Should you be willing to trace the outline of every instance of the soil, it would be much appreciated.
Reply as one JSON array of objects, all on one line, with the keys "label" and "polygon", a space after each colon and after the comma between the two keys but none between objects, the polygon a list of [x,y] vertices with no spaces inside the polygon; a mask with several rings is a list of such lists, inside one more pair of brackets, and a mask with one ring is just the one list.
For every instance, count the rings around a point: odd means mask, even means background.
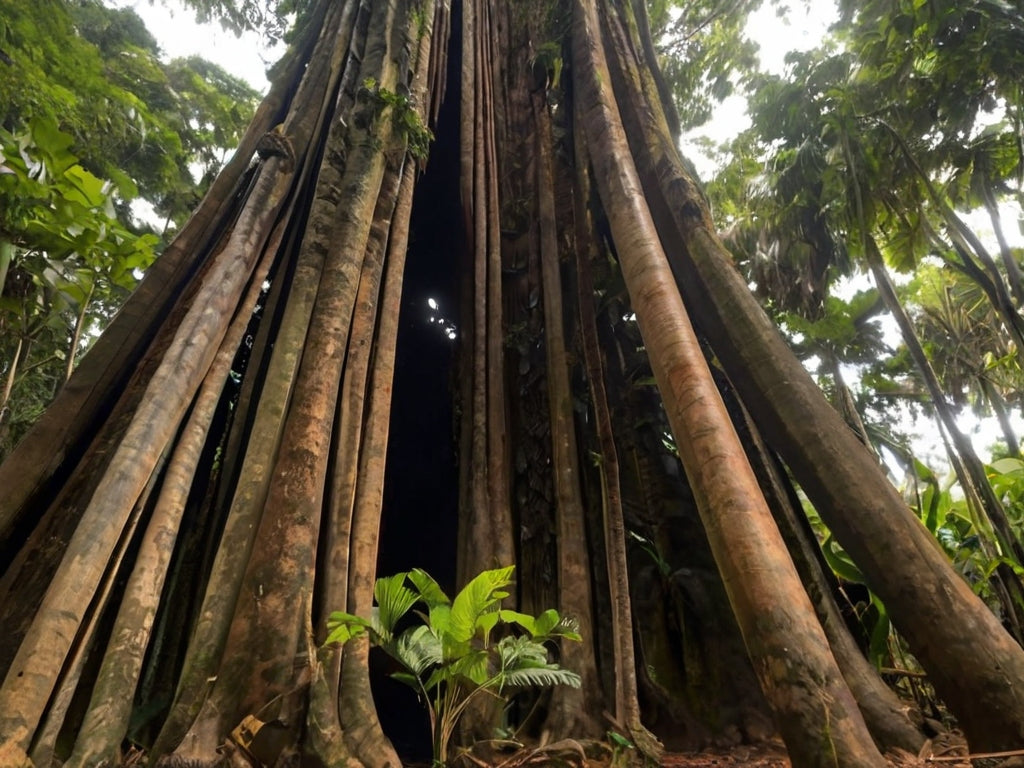
[{"label": "soil", "polygon": [[[994,755],[980,755],[968,756],[966,744],[958,734],[945,734],[932,741],[928,741],[917,756],[905,752],[886,755],[889,768],[1024,768],[1024,751]],[[661,761],[662,768],[732,768],[739,766],[754,768],[790,768],[790,763],[782,742],[769,742],[757,745],[741,746],[723,750],[712,749],[699,752],[666,754]]]}]

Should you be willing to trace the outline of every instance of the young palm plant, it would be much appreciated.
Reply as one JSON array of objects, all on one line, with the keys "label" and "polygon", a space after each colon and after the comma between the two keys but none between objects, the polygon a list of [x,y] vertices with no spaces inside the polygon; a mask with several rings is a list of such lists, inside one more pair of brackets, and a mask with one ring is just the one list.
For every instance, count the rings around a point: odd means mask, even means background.
[{"label": "young palm plant", "polygon": [[[434,766],[447,766],[449,742],[462,713],[477,697],[490,694],[506,700],[515,689],[536,686],[568,685],[579,688],[580,676],[549,661],[545,642],[558,637],[580,641],[575,621],[550,608],[536,617],[501,608],[501,601],[508,596],[515,566],[484,571],[474,578],[451,600],[431,576],[419,569],[378,579],[373,590],[376,604],[369,619],[342,612],[333,612],[328,619],[328,643],[343,643],[364,633],[403,667],[391,676],[413,688],[426,701],[432,733]],[[398,633],[396,625],[416,604],[423,604],[427,612],[415,612],[423,621]],[[519,634],[508,633],[492,644],[490,635],[498,623],[519,627]]]}]

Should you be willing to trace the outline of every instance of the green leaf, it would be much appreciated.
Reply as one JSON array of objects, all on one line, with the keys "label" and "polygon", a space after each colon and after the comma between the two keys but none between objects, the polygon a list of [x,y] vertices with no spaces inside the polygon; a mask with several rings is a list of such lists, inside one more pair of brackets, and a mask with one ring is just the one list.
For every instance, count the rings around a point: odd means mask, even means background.
[{"label": "green leaf", "polygon": [[421,569],[414,569],[408,573],[408,579],[414,586],[419,593],[421,599],[430,609],[437,605],[448,605],[451,601],[435,580]]},{"label": "green leaf", "polygon": [[[529,615],[512,610],[504,609],[498,611],[494,619],[495,623],[499,618],[502,622],[515,624],[522,627],[533,636],[537,634],[537,619]],[[481,622],[490,614],[480,618]]]},{"label": "green leaf", "polygon": [[417,693],[421,693],[420,682],[419,678],[417,676],[407,672],[398,671],[391,673],[390,677],[395,680],[404,684],[415,690]]},{"label": "green leaf", "polygon": [[391,655],[418,678],[422,677],[423,673],[432,666],[441,664],[443,660],[441,641],[426,625],[419,625],[403,632],[394,642],[390,649]]},{"label": "green leaf", "polygon": [[474,649],[457,660],[448,667],[448,679],[466,678],[477,686],[483,685],[490,679],[489,666],[490,654],[484,649]]},{"label": "green leaf", "polygon": [[477,620],[481,614],[495,609],[500,600],[508,595],[501,590],[512,583],[513,565],[509,567],[485,571],[476,576],[461,590],[452,603],[449,631],[455,641],[461,642],[470,640],[477,632]]},{"label": "green leaf", "polygon": [[403,572],[392,576],[379,578],[376,582],[374,588],[374,595],[378,608],[377,614],[379,622],[378,630],[386,641],[390,639],[397,623],[419,599],[417,594],[404,585],[407,574]]},{"label": "green leaf", "polygon": [[335,643],[343,645],[351,639],[365,633],[370,627],[370,622],[358,616],[342,612],[333,612],[328,616],[327,625],[329,633],[324,645],[336,644]]},{"label": "green leaf", "polygon": [[860,570],[834,540],[830,533],[822,544],[822,551],[829,566],[838,577],[844,580],[857,583],[865,583],[864,577]]},{"label": "green leaf", "polygon": [[543,687],[557,685],[566,685],[573,688],[579,688],[581,684],[581,677],[576,673],[551,665],[543,668],[535,667],[527,667],[507,671],[502,678],[503,685],[509,687],[523,687],[536,686]]}]

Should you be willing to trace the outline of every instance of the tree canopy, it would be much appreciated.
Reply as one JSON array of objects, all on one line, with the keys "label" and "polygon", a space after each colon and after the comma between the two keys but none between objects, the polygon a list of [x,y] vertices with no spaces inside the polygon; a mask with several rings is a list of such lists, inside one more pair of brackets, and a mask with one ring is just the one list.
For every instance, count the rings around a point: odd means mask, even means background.
[{"label": "tree canopy", "polygon": [[[81,354],[135,286],[142,271],[195,206],[250,119],[258,95],[246,83],[199,57],[163,62],[157,42],[131,9],[109,9],[99,2],[65,3],[57,0],[38,3],[0,2],[0,140],[4,154],[0,193],[4,202],[0,223],[0,326],[3,330],[0,370],[4,379],[0,408],[0,456],[6,454],[63,384]],[[138,201],[151,212],[145,219],[136,211]]]}]

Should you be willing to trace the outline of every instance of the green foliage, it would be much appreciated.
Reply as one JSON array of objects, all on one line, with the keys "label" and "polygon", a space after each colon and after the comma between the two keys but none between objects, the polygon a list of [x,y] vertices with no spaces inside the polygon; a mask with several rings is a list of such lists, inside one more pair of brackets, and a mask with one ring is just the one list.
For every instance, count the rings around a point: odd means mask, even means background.
[{"label": "green foliage", "polygon": [[428,157],[430,144],[434,138],[433,134],[422,121],[413,98],[403,93],[395,93],[379,85],[374,78],[368,78],[364,81],[361,95],[375,102],[380,111],[390,110],[390,116],[396,131],[406,138],[408,151],[416,158],[423,160]]},{"label": "green foliage", "polygon": [[[911,475],[904,486],[904,498],[972,588],[1000,616],[1004,607],[994,590],[994,575],[999,568],[1008,568],[1018,575],[1024,575],[1024,569],[1010,554],[1003,552],[992,528],[974,514],[953,474],[940,478],[925,463],[911,458]],[[1024,459],[1007,457],[992,462],[986,468],[987,479],[1006,510],[1012,532],[1019,542],[1024,534]],[[868,656],[879,668],[894,666],[893,652],[901,653],[901,644],[890,622],[886,608],[874,593],[870,593],[869,601],[855,606],[868,638]],[[863,575],[847,553],[840,547],[812,508],[805,508],[809,519],[818,536],[825,561],[841,583],[867,585]]]},{"label": "green foliage", "polygon": [[915,326],[927,350],[933,366],[945,384],[947,393],[956,407],[970,407],[977,416],[998,408],[1020,408],[1024,391],[1024,372],[1015,346],[1002,330],[999,319],[991,303],[976,282],[965,277],[961,271],[933,264],[923,264],[917,270],[914,278],[904,289],[905,298],[911,308]]},{"label": "green foliage", "polygon": [[749,14],[760,6],[761,2],[680,2],[676,0],[648,0],[648,15],[652,34],[658,50],[661,69],[679,105],[683,130],[698,127],[710,119],[717,104],[736,92],[749,75],[757,69],[757,45],[745,35],[745,25]]},{"label": "green foliage", "polygon": [[309,0],[183,0],[184,4],[196,12],[197,22],[206,23],[215,20],[225,29],[239,36],[242,32],[250,31],[259,33],[269,45],[282,40],[289,40],[295,28],[306,20],[314,4]]},{"label": "green foliage", "polygon": [[238,141],[253,115],[258,94],[242,81],[200,58],[162,62],[156,41],[133,10],[108,8],[97,0],[42,0],[30,3],[0,0],[0,140],[4,164],[0,176],[0,421],[0,455],[6,452],[56,394],[78,357],[121,304],[159,248],[158,239],[135,221],[130,204],[140,195],[165,219],[164,236],[191,213],[228,152]]},{"label": "green foliage", "polygon": [[[562,684],[579,687],[579,676],[550,662],[544,642],[557,638],[580,640],[575,622],[550,609],[535,617],[500,607],[511,585],[514,566],[481,572],[451,600],[432,577],[418,569],[378,579],[374,588],[375,607],[369,619],[337,611],[329,615],[327,644],[343,644],[364,634],[403,667],[391,676],[416,690],[427,704],[433,736],[435,764],[442,766],[447,763],[448,745],[462,712],[479,695],[490,694],[506,699],[514,689]],[[400,630],[400,625],[413,606],[421,604],[427,612],[417,614],[423,622]],[[495,643],[490,637],[499,623],[509,630],[518,627],[519,633],[507,632]]]},{"label": "green foliage", "polygon": [[[975,591],[998,613],[1000,609],[999,602],[992,589],[992,577],[997,568],[1006,566],[1020,575],[1024,570],[1008,553],[1003,552],[991,528],[975,515],[952,476],[941,480],[924,464],[915,461],[915,476],[908,485],[906,495],[921,519]],[[1004,505],[1013,535],[1020,541],[1024,526],[1024,461],[1018,458],[1002,458],[986,466],[986,475],[996,494]]]},{"label": "green foliage", "polygon": [[113,203],[114,185],[100,179],[82,167],[70,149],[73,139],[49,120],[38,118],[31,120],[28,131],[17,135],[0,129],[0,359],[0,374],[6,383],[0,394],[0,455],[5,454],[52,397],[95,332],[137,283],[137,275],[152,262],[157,238],[150,234],[137,235],[118,221]]},{"label": "green foliage", "polygon": [[[21,131],[30,119],[48,120],[70,135],[82,166],[101,178],[114,179],[122,192],[135,188],[168,220],[179,222],[191,212],[227,150],[234,146],[251,119],[258,94],[247,84],[199,58],[162,63],[156,43],[133,10],[107,8],[95,0],[73,3],[51,0],[30,3],[0,0],[0,47],[12,62],[0,68],[0,125],[10,131]],[[198,185],[190,171],[196,165],[204,181]]]}]

